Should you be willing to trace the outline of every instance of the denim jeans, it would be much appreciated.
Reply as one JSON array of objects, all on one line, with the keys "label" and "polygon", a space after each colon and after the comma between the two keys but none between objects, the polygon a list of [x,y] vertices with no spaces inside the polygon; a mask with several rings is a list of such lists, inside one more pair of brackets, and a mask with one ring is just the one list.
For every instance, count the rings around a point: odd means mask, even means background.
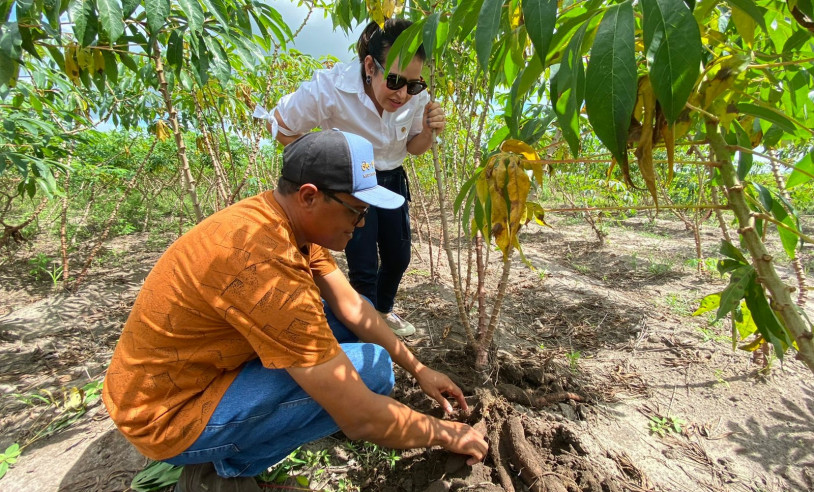
[{"label": "denim jeans", "polygon": [[364,226],[355,230],[353,237],[345,249],[349,272],[349,281],[356,291],[367,297],[380,312],[389,312],[393,309],[394,301],[401,280],[410,262],[411,254],[411,235],[408,200],[410,196],[406,173],[402,167],[389,171],[377,171],[378,184],[405,197],[405,201],[401,208],[391,210],[370,207]]},{"label": "denim jeans", "polygon": [[[224,477],[255,476],[283,459],[299,446],[337,432],[339,428],[323,408],[317,403],[293,380],[285,369],[266,369],[258,358],[246,364],[224,395],[201,435],[185,452],[164,461],[176,465],[182,465],[213,462],[218,475]],[[375,393],[389,395],[395,383],[391,359],[385,350],[378,345],[363,343],[339,321],[325,303],[325,312],[335,336],[367,386]]]}]

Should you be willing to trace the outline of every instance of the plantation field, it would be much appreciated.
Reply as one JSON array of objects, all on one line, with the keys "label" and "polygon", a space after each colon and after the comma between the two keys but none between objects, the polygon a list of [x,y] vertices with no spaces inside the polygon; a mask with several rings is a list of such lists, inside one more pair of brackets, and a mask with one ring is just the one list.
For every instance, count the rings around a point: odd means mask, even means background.
[{"label": "plantation field", "polygon": [[[545,482],[534,490],[581,491],[662,490],[758,491],[811,490],[814,482],[814,390],[807,367],[790,357],[764,365],[763,354],[732,350],[729,323],[710,324],[706,316],[691,317],[701,297],[727,286],[717,273],[696,271],[693,234],[663,212],[653,221],[642,215],[602,225],[608,234],[602,246],[584,221],[561,215],[548,218],[551,229],[532,225],[520,235],[531,270],[515,259],[493,355],[499,363],[481,388],[470,371],[445,258],[438,261],[438,246],[416,241],[412,264],[399,291],[398,308],[419,330],[407,343],[427,364],[449,373],[466,391],[473,413],[453,416],[480,426],[490,434],[492,448],[501,452],[470,469],[462,458],[436,449],[395,452],[335,435],[302,449],[278,467],[276,488],[330,490],[438,491],[443,490],[507,490],[500,477],[507,472],[520,491],[518,461],[538,469]],[[30,259],[54,247],[41,240],[19,249],[5,261],[0,276],[0,448],[34,439],[0,483],[0,491],[127,490],[134,475],[147,464],[118,434],[95,395],[123,323],[144,277],[174,234],[133,233],[107,241],[90,276],[74,295],[51,289],[50,278],[32,279]],[[399,374],[395,398],[416,408],[440,416],[440,410],[403,374]],[[704,257],[716,259],[720,230],[704,227],[701,233]],[[487,274],[499,277],[499,255],[494,254]],[[72,388],[85,388],[82,401],[71,401]],[[809,247],[800,256],[811,271],[813,258]],[[779,265],[781,276],[793,284],[792,272]],[[806,311],[814,315],[814,302],[808,300]]]}]

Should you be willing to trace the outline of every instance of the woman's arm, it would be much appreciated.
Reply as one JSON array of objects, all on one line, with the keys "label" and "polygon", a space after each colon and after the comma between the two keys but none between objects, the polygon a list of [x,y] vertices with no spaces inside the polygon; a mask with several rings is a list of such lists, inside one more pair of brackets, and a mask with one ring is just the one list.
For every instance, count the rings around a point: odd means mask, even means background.
[{"label": "woman's arm", "polygon": [[[303,135],[298,134],[294,135],[285,135],[280,131],[278,130],[276,137],[277,141],[279,142],[284,146],[285,146],[299,138],[299,137]],[[279,113],[276,109],[274,112],[274,116],[277,121],[279,129],[284,129],[285,130],[290,133],[291,129],[284,123]],[[271,122],[267,122],[267,130],[272,133],[272,127]]]},{"label": "woman's arm", "polygon": [[445,127],[445,114],[442,108],[438,102],[434,101],[429,103],[425,106],[422,120],[423,124],[422,131],[407,141],[406,150],[413,155],[419,155],[424,153],[431,147],[433,139],[433,130],[435,130],[436,135],[441,133]]}]

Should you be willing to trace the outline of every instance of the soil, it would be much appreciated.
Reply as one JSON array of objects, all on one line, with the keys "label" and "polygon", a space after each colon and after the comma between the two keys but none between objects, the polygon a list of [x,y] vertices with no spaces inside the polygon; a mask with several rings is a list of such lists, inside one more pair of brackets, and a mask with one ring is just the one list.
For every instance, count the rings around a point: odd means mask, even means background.
[{"label": "soil", "polygon": [[[407,342],[423,362],[450,375],[467,393],[471,412],[450,416],[475,425],[489,436],[490,455],[483,463],[468,467],[464,458],[435,448],[402,451],[394,465],[366,462],[349,452],[346,439],[334,436],[309,445],[307,449],[328,449],[331,463],[322,474],[310,472],[310,489],[339,489],[342,478],[364,490],[399,491],[685,491],[755,491],[814,490],[814,377],[804,365],[790,356],[765,368],[763,352],[732,351],[728,322],[711,325],[708,318],[691,316],[702,296],[722,289],[726,283],[715,273],[700,273],[687,262],[694,257],[693,235],[679,222],[662,219],[633,218],[607,227],[609,235],[601,245],[585,223],[566,218],[552,219],[552,229],[530,226],[520,239],[531,271],[516,256],[491,358],[495,365],[484,381],[471,370],[472,354],[467,352],[465,332],[460,324],[445,256],[438,262],[437,230],[431,256],[424,229],[424,242],[415,241],[413,260],[397,299],[397,309],[419,329]],[[0,259],[0,452],[14,442],[29,443],[63,412],[75,412],[80,418],[47,436],[33,441],[0,483],[0,491],[44,491],[127,490],[134,475],[148,463],[119,435],[99,401],[88,401],[85,413],[64,408],[64,393],[102,379],[123,323],[146,274],[164,249],[142,233],[109,240],[99,261],[76,295],[50,289],[50,279],[34,281],[28,260],[41,252],[55,256],[56,247],[37,240]],[[441,417],[439,406],[428,399],[405,373],[398,371],[395,398],[419,410]],[[703,230],[704,257],[716,257],[720,231]],[[490,254],[488,291],[494,292],[500,274],[498,253]],[[781,277],[794,286],[792,272],[781,265]],[[809,300],[804,309],[814,319],[814,302]],[[802,256],[811,271],[812,259],[809,251]],[[36,403],[36,394],[57,404]]]}]

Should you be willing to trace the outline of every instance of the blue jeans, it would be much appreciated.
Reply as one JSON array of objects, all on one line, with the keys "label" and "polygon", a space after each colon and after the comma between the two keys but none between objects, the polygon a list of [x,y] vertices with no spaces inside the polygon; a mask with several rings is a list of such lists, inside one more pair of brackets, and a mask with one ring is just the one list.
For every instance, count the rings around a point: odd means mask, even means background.
[{"label": "blue jeans", "polygon": [[406,173],[402,167],[389,171],[377,171],[378,184],[405,197],[405,201],[401,208],[391,210],[370,207],[364,226],[355,230],[353,237],[345,249],[349,272],[349,281],[356,291],[370,300],[379,312],[389,312],[393,309],[394,301],[400,282],[410,262],[411,256],[411,235],[408,200],[410,196]]},{"label": "blue jeans", "polygon": [[[201,435],[185,452],[164,461],[176,465],[183,465],[213,462],[218,475],[223,477],[256,476],[284,458],[301,445],[335,433],[340,429],[327,412],[317,403],[293,380],[285,369],[266,369],[258,358],[246,364],[224,395]],[[340,322],[325,304],[325,312],[335,336],[367,386],[375,393],[389,395],[395,383],[391,359],[383,348],[374,344],[360,343],[357,337]]]}]

